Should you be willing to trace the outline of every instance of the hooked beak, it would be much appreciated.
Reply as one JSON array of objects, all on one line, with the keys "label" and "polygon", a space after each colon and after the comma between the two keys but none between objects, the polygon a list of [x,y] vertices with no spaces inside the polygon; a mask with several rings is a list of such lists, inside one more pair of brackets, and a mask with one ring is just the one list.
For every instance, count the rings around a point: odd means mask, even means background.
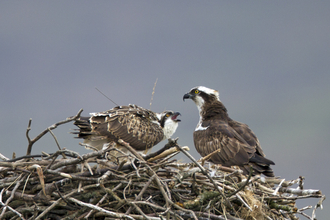
[{"label": "hooked beak", "polygon": [[186,93],[183,97],[183,101],[185,101],[185,99],[191,99],[192,97],[192,95],[188,93]]},{"label": "hooked beak", "polygon": [[178,112],[174,112],[173,116],[170,118],[174,121],[179,122],[182,120],[176,118],[180,115],[182,115]]}]

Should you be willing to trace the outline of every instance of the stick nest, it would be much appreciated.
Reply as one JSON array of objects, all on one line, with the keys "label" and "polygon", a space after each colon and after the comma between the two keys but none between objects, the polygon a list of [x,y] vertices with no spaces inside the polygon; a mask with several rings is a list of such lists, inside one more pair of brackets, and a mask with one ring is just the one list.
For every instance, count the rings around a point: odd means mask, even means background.
[{"label": "stick nest", "polygon": [[[176,140],[172,140],[157,152],[143,157],[122,140],[118,142],[130,151],[130,155],[121,156],[120,160],[109,156],[112,152],[117,151],[116,146],[110,146],[106,149],[95,151],[82,155],[64,148],[52,154],[30,155],[10,160],[1,155],[4,162],[0,162],[0,219],[158,219],[228,219],[232,220],[247,219],[298,219],[297,215],[307,219],[314,219],[316,209],[322,206],[322,202],[326,197],[318,190],[303,189],[303,177],[288,181],[278,178],[268,178],[257,176],[244,176],[240,170],[207,164],[203,166],[194,159],[188,152],[188,148],[179,146]],[[296,207],[297,199],[320,198],[319,202],[314,206],[308,206],[300,209]],[[171,158],[179,152],[183,158],[188,158],[192,163],[183,163]],[[70,122],[80,115],[80,111],[76,116],[67,119],[60,124]],[[312,209],[312,217],[305,214],[305,209]],[[30,151],[35,140],[28,138]],[[45,129],[49,132],[58,125]],[[27,135],[30,129],[30,120]],[[299,186],[292,188],[295,184]]]}]

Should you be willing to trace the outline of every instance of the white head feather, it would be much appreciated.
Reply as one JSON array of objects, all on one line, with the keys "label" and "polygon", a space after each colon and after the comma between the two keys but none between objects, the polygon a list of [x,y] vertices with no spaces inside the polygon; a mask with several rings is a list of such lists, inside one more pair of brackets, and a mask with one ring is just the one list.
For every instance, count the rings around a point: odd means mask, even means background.
[{"label": "white head feather", "polygon": [[206,93],[207,94],[213,95],[212,94],[216,96],[219,101],[220,101],[219,92],[216,90],[212,89],[202,86],[198,86],[197,88],[198,90]]}]

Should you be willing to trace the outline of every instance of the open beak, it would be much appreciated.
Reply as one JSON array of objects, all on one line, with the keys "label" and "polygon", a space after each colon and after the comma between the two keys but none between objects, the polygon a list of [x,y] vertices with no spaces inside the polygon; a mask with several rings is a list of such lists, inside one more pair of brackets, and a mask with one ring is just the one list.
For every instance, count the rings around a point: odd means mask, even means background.
[{"label": "open beak", "polygon": [[178,112],[174,112],[173,116],[170,118],[174,121],[179,122],[182,120],[176,118],[180,115],[182,115]]}]

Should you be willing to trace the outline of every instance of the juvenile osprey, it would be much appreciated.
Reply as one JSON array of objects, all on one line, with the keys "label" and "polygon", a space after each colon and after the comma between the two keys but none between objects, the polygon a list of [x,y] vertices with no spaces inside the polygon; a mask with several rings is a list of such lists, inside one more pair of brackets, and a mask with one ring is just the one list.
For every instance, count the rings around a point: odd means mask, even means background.
[{"label": "juvenile osprey", "polygon": [[270,165],[275,165],[274,162],[266,158],[260,146],[259,141],[251,129],[245,124],[233,120],[228,116],[226,108],[220,100],[218,91],[201,86],[193,88],[188,93],[183,96],[183,100],[188,99],[192,99],[197,106],[200,116],[200,118],[196,128],[193,134],[194,142],[197,151],[204,157],[214,152],[215,154],[210,157],[208,161],[225,166],[239,166],[243,171],[243,173],[248,174],[251,164],[255,174],[263,174],[270,177],[274,176],[273,170],[270,167]]},{"label": "juvenile osprey", "polygon": [[78,132],[72,132],[79,135],[77,138],[83,138],[87,147],[95,148],[99,150],[106,144],[113,142],[113,143],[121,139],[130,144],[131,147],[138,151],[143,151],[151,148],[161,141],[171,137],[177,129],[180,119],[177,118],[180,113],[171,111],[165,111],[161,113],[154,113],[153,111],[145,109],[136,105],[129,104],[128,106],[117,106],[107,111],[96,113],[90,113],[91,117],[80,117],[73,123],[79,127]]}]

